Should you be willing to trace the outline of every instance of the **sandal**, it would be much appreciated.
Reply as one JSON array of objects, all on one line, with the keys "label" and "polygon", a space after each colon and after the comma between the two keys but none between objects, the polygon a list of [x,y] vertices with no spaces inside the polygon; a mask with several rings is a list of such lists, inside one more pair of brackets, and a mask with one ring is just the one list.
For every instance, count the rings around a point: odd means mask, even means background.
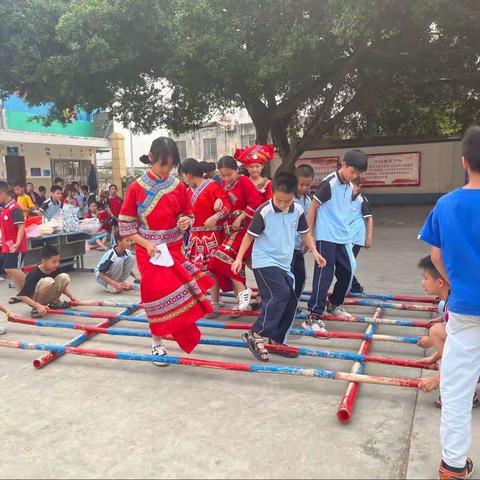
[{"label": "sandal", "polygon": [[51,303],[49,304],[49,308],[54,309],[69,309],[71,306],[70,302],[66,301],[62,301],[61,303],[60,301],[56,303]]},{"label": "sandal", "polygon": [[32,308],[31,313],[31,317],[34,319],[38,319],[42,318],[42,316],[38,311],[36,308]]},{"label": "sandal", "polygon": [[17,297],[11,297],[8,302],[10,304],[16,304],[21,302],[21,300]]},{"label": "sandal", "polygon": [[255,358],[262,362],[269,362],[268,353],[264,345],[265,341],[263,337],[258,338],[254,336],[251,332],[249,332],[242,335],[243,340]]},{"label": "sandal", "polygon": [[283,343],[281,344],[274,343],[270,338],[267,345],[277,347],[282,347],[282,349],[275,349],[277,348],[272,349],[268,349],[269,353],[281,356],[287,358],[296,358],[299,356],[298,349],[289,346]]}]

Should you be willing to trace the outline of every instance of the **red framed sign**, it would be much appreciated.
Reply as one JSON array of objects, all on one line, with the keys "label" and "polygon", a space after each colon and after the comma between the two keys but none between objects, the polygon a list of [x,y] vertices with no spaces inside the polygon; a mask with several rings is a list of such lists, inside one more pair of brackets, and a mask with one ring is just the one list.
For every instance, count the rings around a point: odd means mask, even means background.
[{"label": "red framed sign", "polygon": [[401,152],[397,153],[368,154],[368,170],[362,176],[362,186],[369,187],[390,187],[419,186],[421,181],[421,152]]},{"label": "red framed sign", "polygon": [[310,165],[314,169],[315,177],[311,189],[316,190],[319,186],[323,178],[329,174],[337,170],[340,163],[340,160],[338,156],[331,156],[327,157],[302,158],[296,161],[296,166],[304,164]]}]

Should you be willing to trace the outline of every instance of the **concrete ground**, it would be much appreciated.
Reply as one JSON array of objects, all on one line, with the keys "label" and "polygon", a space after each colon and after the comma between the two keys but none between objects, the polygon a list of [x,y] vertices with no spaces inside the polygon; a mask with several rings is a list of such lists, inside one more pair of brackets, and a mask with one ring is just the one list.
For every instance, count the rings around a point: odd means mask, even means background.
[{"label": "concrete ground", "polygon": [[[440,452],[438,434],[440,413],[433,405],[436,394],[427,395],[411,389],[384,386],[362,385],[352,420],[348,425],[339,424],[334,413],[346,387],[344,382],[302,377],[244,373],[178,366],[159,368],[144,363],[67,355],[41,370],[32,368],[32,360],[40,356],[40,352],[0,349],[0,389],[2,425],[0,429],[0,478],[432,478],[436,478]],[[359,259],[359,276],[367,291],[423,295],[421,278],[415,264],[429,249],[415,238],[428,207],[380,208],[376,209],[375,245],[371,250],[361,252]],[[10,323],[5,339],[62,344],[81,333],[63,329],[37,328]],[[145,338],[97,336],[84,345],[93,348],[148,353],[150,342]],[[247,349],[199,346],[193,357],[255,363]],[[271,364],[313,367],[349,371],[352,362],[307,357],[292,360],[271,356]],[[417,346],[376,341],[372,345],[371,353],[419,359],[425,353]],[[357,351],[361,342],[352,340],[320,340],[291,336],[291,344],[334,350]],[[92,274],[73,273],[73,289],[82,299],[112,299],[95,285]],[[420,370],[367,364],[367,373],[403,377],[418,377],[424,374]],[[380,325],[378,333],[420,334],[419,329]],[[384,317],[427,319],[428,314],[387,310]],[[238,338],[240,332],[208,329],[204,335],[226,338]],[[332,323],[330,329],[345,331],[364,331],[366,326]],[[474,433],[472,453],[478,452],[480,441],[478,433],[479,414],[474,412]],[[0,302],[4,304],[13,292],[4,281],[0,286]],[[29,309],[18,304],[13,311],[28,317]],[[99,254],[89,253],[86,264],[93,266]],[[121,327],[147,328],[143,325],[123,321]],[[374,308],[358,307],[349,310],[371,314]],[[136,301],[137,293],[122,295],[124,301]],[[171,343],[169,353],[177,356],[181,352]],[[74,317],[50,316],[58,320],[73,321]],[[94,325],[100,320],[81,319]]]}]

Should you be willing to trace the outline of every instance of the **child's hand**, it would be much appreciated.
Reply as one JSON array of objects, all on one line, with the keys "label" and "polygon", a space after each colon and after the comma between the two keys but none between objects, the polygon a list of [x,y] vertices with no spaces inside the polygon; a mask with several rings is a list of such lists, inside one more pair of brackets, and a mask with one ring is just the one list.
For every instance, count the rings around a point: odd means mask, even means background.
[{"label": "child's hand", "polygon": [[157,253],[155,244],[149,241],[146,241],[145,249],[150,257],[154,257]]},{"label": "child's hand", "polygon": [[236,259],[233,263],[231,267],[231,269],[234,274],[238,274],[241,271],[242,267],[242,262],[240,259]]},{"label": "child's hand", "polygon": [[124,291],[129,290],[130,290],[130,286],[127,284],[123,282],[120,282],[120,289]]},{"label": "child's hand", "polygon": [[438,375],[433,375],[435,376],[425,378],[420,381],[418,388],[424,392],[427,393],[431,392],[439,387],[440,380],[440,376]]},{"label": "child's hand", "polygon": [[182,231],[186,231],[190,226],[190,218],[187,216],[183,215],[179,217],[177,221],[177,227]]},{"label": "child's hand", "polygon": [[429,336],[422,336],[418,342],[417,345],[418,345],[423,348],[429,348],[433,346],[433,343]]},{"label": "child's hand", "polygon": [[325,267],[327,262],[326,261],[324,257],[317,251],[313,253],[314,258],[319,267],[321,268]]},{"label": "child's hand", "polygon": [[210,217],[204,222],[204,226],[208,228],[214,228],[218,220],[218,216],[215,214]]},{"label": "child's hand", "polygon": [[217,199],[214,204],[214,211],[217,212],[221,211],[223,207],[223,201],[221,199]]},{"label": "child's hand", "polygon": [[11,321],[17,320],[19,317],[19,316],[10,311],[7,314],[7,319]]},{"label": "child's hand", "polygon": [[231,229],[234,231],[239,231],[242,225],[243,220],[241,216],[238,216],[234,221],[231,226]]},{"label": "child's hand", "polygon": [[371,238],[367,238],[365,244],[365,248],[368,249],[372,247],[373,243],[373,239]]},{"label": "child's hand", "polygon": [[71,299],[70,300],[75,303],[81,303],[80,299],[74,296],[73,296],[69,298]]},{"label": "child's hand", "polygon": [[48,312],[47,307],[41,304],[37,304],[36,309],[41,316],[45,316]]}]

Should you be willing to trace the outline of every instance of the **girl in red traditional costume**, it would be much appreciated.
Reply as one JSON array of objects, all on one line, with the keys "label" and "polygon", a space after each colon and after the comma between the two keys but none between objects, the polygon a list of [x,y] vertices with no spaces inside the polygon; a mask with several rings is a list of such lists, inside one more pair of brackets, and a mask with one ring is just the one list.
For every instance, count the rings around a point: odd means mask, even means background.
[{"label": "girl in red traditional costume", "polygon": [[260,195],[251,181],[246,177],[239,174],[237,162],[232,156],[224,156],[219,160],[218,167],[222,180],[222,189],[228,196],[232,205],[232,210],[225,220],[225,237],[223,243],[211,259],[209,265],[209,270],[218,277],[221,289],[225,292],[234,290],[238,300],[238,310],[245,310],[249,307],[252,291],[246,285],[244,265],[238,274],[233,274],[231,268],[256,209],[261,203]]},{"label": "girl in red traditional costume", "polygon": [[272,197],[272,185],[270,180],[262,176],[262,171],[265,164],[273,159],[274,155],[274,147],[272,144],[266,145],[258,145],[254,145],[236,149],[234,156],[236,160],[244,164],[249,173],[249,177],[259,192],[263,203],[271,199]]},{"label": "girl in red traditional costume", "polygon": [[204,294],[214,283],[206,273],[200,271],[182,255],[183,232],[190,227],[192,211],[190,194],[184,184],[177,178],[170,175],[171,169],[179,164],[179,156],[176,144],[171,138],[161,137],[153,141],[149,154],[141,157],[141,162],[151,164],[150,170],[132,184],[128,190],[119,215],[119,229],[122,236],[131,238],[136,243],[136,256],[139,269],[142,276],[141,287],[141,298],[148,318],[153,341],[152,355],[159,357],[160,361],[153,363],[158,366],[168,365],[161,362],[161,357],[167,354],[161,337],[171,334],[183,350],[190,353],[200,341],[201,334],[194,322],[208,314],[213,313],[213,309]]},{"label": "girl in red traditional costume", "polygon": [[[213,179],[203,179],[204,169],[201,163],[191,157],[182,162],[181,171],[184,182],[191,186],[192,196],[192,204],[194,220],[191,227],[186,257],[202,272],[208,272],[208,266],[210,259],[215,253],[222,242],[224,237],[223,220],[232,209],[232,205],[227,195]],[[212,274],[215,284],[211,291],[211,299],[214,307],[219,308],[219,283],[217,277]]]}]

